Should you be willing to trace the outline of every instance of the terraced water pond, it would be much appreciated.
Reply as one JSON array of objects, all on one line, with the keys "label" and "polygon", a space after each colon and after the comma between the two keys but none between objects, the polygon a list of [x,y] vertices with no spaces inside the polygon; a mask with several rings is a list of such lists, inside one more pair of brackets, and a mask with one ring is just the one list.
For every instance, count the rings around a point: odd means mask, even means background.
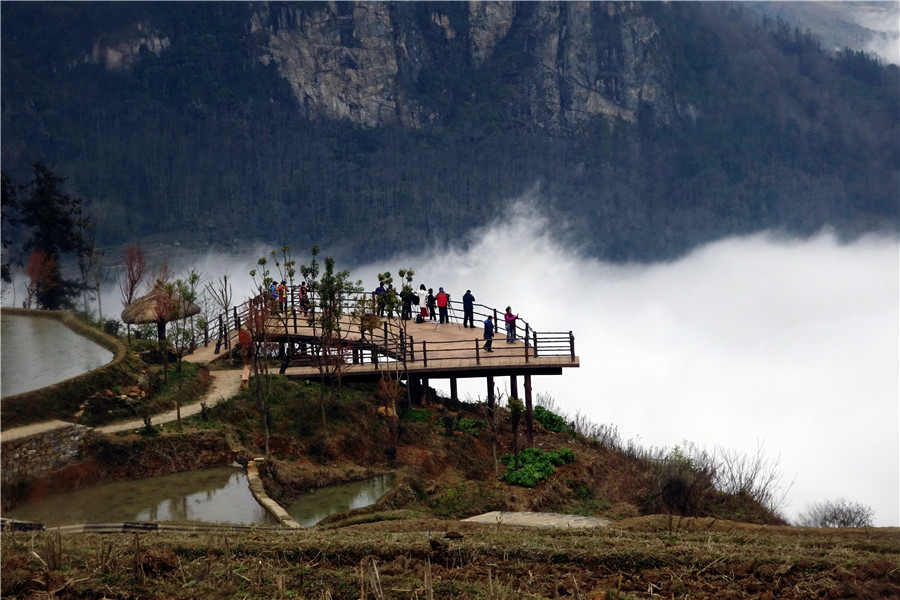
[{"label": "terraced water pond", "polygon": [[[173,474],[141,480],[111,483],[53,495],[3,513],[3,517],[43,523],[48,526],[77,524],[92,522],[194,522],[254,525],[275,525],[279,522],[255,500],[250,491],[246,474],[242,469],[231,467],[218,467],[209,469]],[[303,495],[288,511],[301,525],[311,526],[329,515],[373,504],[392,487],[392,479],[389,475],[371,479],[321,488]]]},{"label": "terraced water pond", "polygon": [[56,318],[22,316],[3,314],[0,318],[0,338],[2,342],[2,352],[0,356],[0,394],[4,397],[34,390],[74,377],[105,365],[113,359],[113,353],[89,339],[74,332]]}]

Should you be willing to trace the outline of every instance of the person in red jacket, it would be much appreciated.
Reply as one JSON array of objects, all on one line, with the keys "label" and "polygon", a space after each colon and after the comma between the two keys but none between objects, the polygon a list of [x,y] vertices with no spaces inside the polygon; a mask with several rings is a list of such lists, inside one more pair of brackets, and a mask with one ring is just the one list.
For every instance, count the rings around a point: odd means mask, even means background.
[{"label": "person in red jacket", "polygon": [[441,286],[437,295],[436,296],[436,302],[439,312],[439,324],[449,323],[448,308],[450,300],[450,296],[444,290]]}]

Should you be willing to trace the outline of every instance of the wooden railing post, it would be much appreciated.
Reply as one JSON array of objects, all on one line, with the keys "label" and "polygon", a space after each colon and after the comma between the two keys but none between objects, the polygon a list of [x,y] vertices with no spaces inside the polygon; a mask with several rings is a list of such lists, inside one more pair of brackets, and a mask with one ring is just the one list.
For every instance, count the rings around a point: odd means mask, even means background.
[{"label": "wooden railing post", "polygon": [[479,341],[476,337],[475,342],[475,347],[476,365],[480,365],[480,346]]},{"label": "wooden railing post", "polygon": [[575,359],[575,350],[574,335],[572,331],[570,329],[569,333],[570,341],[570,348],[571,360],[574,361]]},{"label": "wooden railing post", "polygon": [[223,338],[226,337],[225,341],[227,342],[227,337],[225,336],[223,320],[223,316],[221,313],[218,317],[219,327],[215,349],[213,353],[217,355],[219,354]]},{"label": "wooden railing post", "polygon": [[525,360],[526,364],[529,362],[529,356],[528,352],[529,344],[529,335],[530,325],[526,324],[525,328],[524,343]]},{"label": "wooden railing post", "polygon": [[423,357],[423,363],[424,367],[428,367],[427,350],[427,341],[422,341],[423,347],[423,351],[422,349]]},{"label": "wooden railing post", "polygon": [[238,314],[238,310],[236,306],[233,309],[233,313],[235,326],[234,329],[239,331],[240,327],[239,325],[240,321]]},{"label": "wooden railing post", "polygon": [[413,336],[409,336],[409,345],[410,355],[409,360],[413,362],[415,361],[415,357],[414,350],[415,347],[414,340]]},{"label": "wooden railing post", "polygon": [[538,335],[536,331],[533,334],[533,338],[534,356],[537,358],[539,354],[538,351]]}]

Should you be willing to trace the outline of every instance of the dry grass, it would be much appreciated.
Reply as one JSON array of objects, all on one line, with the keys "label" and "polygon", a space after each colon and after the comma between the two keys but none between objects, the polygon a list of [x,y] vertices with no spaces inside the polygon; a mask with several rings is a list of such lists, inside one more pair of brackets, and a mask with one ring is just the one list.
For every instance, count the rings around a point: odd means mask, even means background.
[{"label": "dry grass", "polygon": [[[833,597],[888,598],[900,596],[900,531],[893,529],[822,530],[757,526],[705,519],[672,520],[658,516],[626,520],[614,528],[589,530],[540,530],[427,519],[391,520],[327,530],[198,533],[86,534],[58,537],[55,532],[2,534],[2,594],[4,598],[42,598],[53,592],[57,598],[315,598],[378,599],[445,598],[480,599],[569,597],[582,599],[671,597],[762,598],[796,598]],[[445,537],[449,530],[460,536]]]}]

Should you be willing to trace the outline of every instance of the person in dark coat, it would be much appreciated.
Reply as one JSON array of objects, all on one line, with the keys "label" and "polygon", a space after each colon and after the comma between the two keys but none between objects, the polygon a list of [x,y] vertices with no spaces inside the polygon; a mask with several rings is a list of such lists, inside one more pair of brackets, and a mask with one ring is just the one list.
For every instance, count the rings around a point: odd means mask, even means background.
[{"label": "person in dark coat", "polygon": [[387,299],[381,296],[386,292],[383,281],[379,280],[379,285],[374,291],[374,295],[376,299],[377,309],[379,317],[384,317],[385,309],[385,300]]},{"label": "person in dark coat", "polygon": [[427,301],[427,305],[429,312],[429,316],[431,321],[437,321],[436,300],[433,292],[433,288],[429,288],[428,291]]},{"label": "person in dark coat", "polygon": [[471,294],[471,290],[467,290],[462,299],[464,311],[464,316],[463,327],[470,327],[474,328],[474,307],[475,297]]},{"label": "person in dark coat", "polygon": [[493,352],[492,347],[492,343],[494,332],[494,325],[491,316],[488,316],[484,322],[484,336],[485,342],[482,348],[489,352]]}]

